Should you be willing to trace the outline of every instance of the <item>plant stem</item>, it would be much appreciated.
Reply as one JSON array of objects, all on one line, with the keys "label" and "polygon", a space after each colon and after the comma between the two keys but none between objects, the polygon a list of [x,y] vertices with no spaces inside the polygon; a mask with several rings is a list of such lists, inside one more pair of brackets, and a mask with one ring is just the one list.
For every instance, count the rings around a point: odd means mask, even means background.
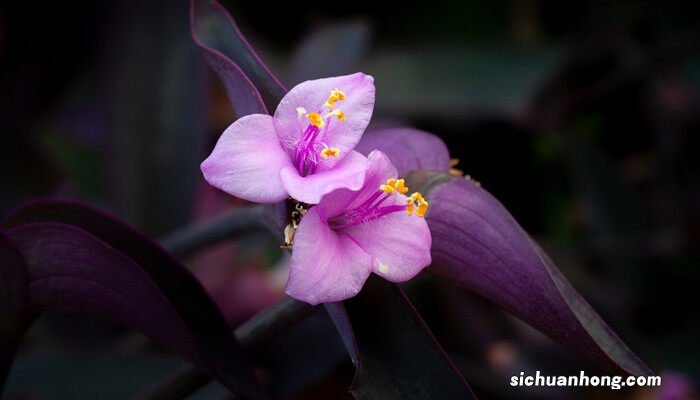
[{"label": "plant stem", "polygon": [[[293,326],[319,309],[286,296],[281,300],[254,316],[234,331],[234,335],[244,349],[249,352]],[[134,400],[166,400],[181,399],[204,386],[212,380],[210,376],[193,366],[186,366],[166,376],[142,392],[133,397]]]},{"label": "plant stem", "polygon": [[159,240],[163,247],[176,256],[183,257],[199,249],[217,242],[247,233],[258,231],[262,232],[268,230],[270,226],[266,223],[263,213],[263,206],[247,206],[237,207],[220,216],[201,222],[191,226],[187,226],[170,233]]}]

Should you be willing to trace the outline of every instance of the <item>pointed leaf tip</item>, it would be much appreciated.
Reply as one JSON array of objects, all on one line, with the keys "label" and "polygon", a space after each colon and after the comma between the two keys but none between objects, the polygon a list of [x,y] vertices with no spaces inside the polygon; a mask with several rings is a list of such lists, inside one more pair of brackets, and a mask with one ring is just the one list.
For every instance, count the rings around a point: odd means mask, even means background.
[{"label": "pointed leaf tip", "polygon": [[209,0],[191,0],[191,8],[190,21],[193,38],[202,51],[205,57],[222,81],[232,102],[238,117],[255,113],[272,113],[287,90],[263,63],[240,31],[231,16],[222,5],[215,1]]}]

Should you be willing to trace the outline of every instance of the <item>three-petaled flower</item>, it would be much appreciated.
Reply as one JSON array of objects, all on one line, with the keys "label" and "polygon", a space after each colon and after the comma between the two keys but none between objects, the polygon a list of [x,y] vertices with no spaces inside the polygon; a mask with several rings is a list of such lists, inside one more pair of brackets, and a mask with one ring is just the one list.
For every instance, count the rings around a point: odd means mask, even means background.
[{"label": "three-petaled flower", "polygon": [[239,198],[260,203],[275,203],[290,197],[304,203],[317,204],[325,194],[341,188],[356,190],[362,186],[367,168],[367,159],[353,150],[367,126],[373,112],[375,93],[373,77],[360,73],[351,75],[307,81],[296,86],[285,95],[278,106],[273,116],[258,114],[247,115],[239,119],[226,129],[218,141],[211,155],[202,163],[201,168],[205,178],[211,185]]},{"label": "three-petaled flower", "polygon": [[273,203],[293,197],[297,210],[285,232],[286,248],[292,248],[290,275],[285,291],[292,297],[313,304],[343,300],[358,293],[372,272],[394,282],[407,281],[430,263],[431,234],[423,217],[428,210],[428,203],[418,191],[407,197],[408,189],[387,156],[379,151],[372,151],[366,157],[354,150],[367,126],[373,110],[375,89],[372,77],[361,73],[351,75],[308,81],[297,85],[282,99],[273,116],[258,114],[244,116],[233,123],[221,136],[212,153],[201,165],[205,178],[210,184],[235,196],[254,202]]},{"label": "three-petaled flower", "polygon": [[291,259],[290,274],[286,289],[288,295],[312,304],[343,300],[357,294],[372,271],[390,281],[399,282],[409,280],[430,263],[431,234],[423,217],[429,205],[418,192],[406,197],[408,190],[403,180],[397,178],[397,171],[386,156],[377,150],[367,156],[368,164],[365,182],[359,190],[340,189],[324,196],[321,201],[306,212],[296,231]]}]

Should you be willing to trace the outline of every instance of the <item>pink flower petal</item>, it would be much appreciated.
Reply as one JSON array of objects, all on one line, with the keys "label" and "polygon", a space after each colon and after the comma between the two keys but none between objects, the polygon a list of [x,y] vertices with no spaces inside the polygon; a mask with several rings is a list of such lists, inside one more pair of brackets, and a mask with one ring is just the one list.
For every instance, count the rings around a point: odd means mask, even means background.
[{"label": "pink flower petal", "polygon": [[201,169],[207,182],[213,186],[239,198],[260,203],[275,203],[287,198],[287,192],[282,184],[279,170],[292,165],[288,155],[282,148],[274,130],[272,117],[260,114],[251,114],[239,119],[226,129],[219,139],[212,153],[201,165]]},{"label": "pink flower petal", "polygon": [[350,190],[357,190],[361,188],[363,184],[367,167],[367,159],[359,153],[353,151],[344,158],[332,169],[320,171],[304,177],[300,176],[296,168],[289,166],[282,168],[280,175],[284,189],[291,197],[299,201],[310,204],[317,204],[325,194],[329,193],[337,189],[346,188]]},{"label": "pink flower petal", "polygon": [[[431,236],[425,219],[414,215],[409,216],[406,212],[397,212],[367,223],[363,225],[357,225],[346,229],[346,231],[366,253],[372,256],[372,271],[390,281],[395,282],[403,282],[411,279],[431,263],[430,249],[431,245]],[[406,196],[397,194],[395,204],[405,205]]]},{"label": "pink flower petal", "polygon": [[370,273],[371,258],[366,254],[346,236],[339,235],[331,229],[318,213],[317,207],[312,207],[303,218],[295,234],[293,251],[291,257],[290,276],[285,290],[287,294],[297,299],[313,304],[338,301],[354,296],[359,292]]},{"label": "pink flower petal", "polygon": [[[430,249],[431,245],[431,236],[425,219],[415,215],[409,215],[405,212],[396,212],[367,223],[350,227],[345,230],[364,251],[372,257],[372,271],[393,282],[402,282],[410,279],[431,263]],[[364,201],[368,194],[376,192],[381,184],[385,183],[388,178],[396,178],[396,170],[386,155],[378,151],[372,151],[368,156],[369,165],[364,187],[357,194],[358,200]],[[386,204],[406,205],[407,196],[397,193]],[[325,197],[320,206],[327,207]],[[334,199],[328,198],[329,202]]]},{"label": "pink flower petal", "polygon": [[[371,118],[374,106],[375,96],[374,80],[371,76],[360,73],[350,75],[306,81],[301,83],[290,90],[281,101],[274,114],[275,128],[281,142],[290,146],[298,141],[302,132],[297,108],[302,107],[309,113],[315,112],[324,115],[328,112],[328,108],[323,107],[333,89],[342,90],[346,95],[346,99],[335,103],[335,108],[343,111],[345,115],[345,121],[339,121],[333,117],[328,128],[330,133],[323,141],[329,146],[341,149],[340,159],[348,154],[359,141]],[[305,128],[309,121],[302,119]]]},{"label": "pink flower petal", "polygon": [[389,159],[384,154],[379,151],[372,151],[367,158],[367,167],[365,179],[361,189],[355,191],[344,189],[334,191],[325,195],[319,205],[321,212],[324,217],[329,218],[336,216],[348,209],[352,208],[361,204],[371,196],[375,194],[381,185],[385,183],[388,178],[397,178],[397,172]]}]

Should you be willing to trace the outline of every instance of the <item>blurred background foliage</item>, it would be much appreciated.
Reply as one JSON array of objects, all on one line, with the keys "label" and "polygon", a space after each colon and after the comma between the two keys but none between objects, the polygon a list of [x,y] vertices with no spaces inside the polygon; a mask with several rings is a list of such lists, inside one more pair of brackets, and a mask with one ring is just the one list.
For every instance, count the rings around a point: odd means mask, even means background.
[{"label": "blurred background foliage", "polygon": [[[223,1],[263,59],[288,87],[306,79],[361,70],[375,76],[378,93],[373,126],[411,125],[440,135],[460,162],[458,167],[482,183],[548,251],[576,287],[644,360],[674,384],[665,391],[521,390],[506,388],[509,376],[522,370],[561,373],[596,370],[487,302],[429,277],[408,284],[409,295],[481,398],[668,398],[671,389],[692,395],[700,373],[700,308],[698,303],[700,215],[699,145],[700,111],[700,13],[671,2],[576,2],[521,0],[483,2],[457,0],[388,2],[364,1],[310,4]],[[4,214],[24,200],[51,194],[75,197],[111,210],[157,238],[191,222],[213,217],[241,203],[205,185],[198,167],[222,131],[236,118],[224,91],[190,40],[187,1],[5,2],[0,5],[0,212]],[[140,337],[107,324],[51,313],[32,328],[8,382],[8,399],[125,398],[182,362]],[[258,234],[244,240],[219,244],[187,260],[234,326],[278,298],[287,276],[275,239]],[[280,398],[314,398],[343,393],[353,372],[329,321],[318,316],[270,346],[261,369],[268,378],[271,393]],[[222,398],[222,388],[212,384],[196,398]]]}]

